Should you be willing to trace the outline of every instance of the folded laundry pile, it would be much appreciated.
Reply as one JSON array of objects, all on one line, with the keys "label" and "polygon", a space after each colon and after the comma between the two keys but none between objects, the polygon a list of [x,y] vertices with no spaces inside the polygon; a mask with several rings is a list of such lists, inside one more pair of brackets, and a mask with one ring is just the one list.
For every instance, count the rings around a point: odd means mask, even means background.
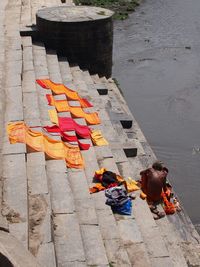
[{"label": "folded laundry pile", "polygon": [[132,203],[131,199],[128,195],[127,191],[126,190],[123,186],[117,186],[105,190],[105,196],[107,197],[106,202],[107,205],[111,206],[113,213],[116,213],[124,215],[131,215],[132,209]]},{"label": "folded laundry pile", "polygon": [[109,188],[121,185],[121,184],[125,183],[124,179],[120,176],[113,172],[109,171],[108,172],[105,168],[101,168],[101,169],[96,171],[93,178],[93,181],[97,183],[93,186],[94,187],[89,188],[90,193],[95,193],[106,189]]},{"label": "folded laundry pile", "polygon": [[102,169],[96,171],[94,175],[93,180],[95,183],[95,185],[93,187],[89,188],[90,193],[95,193],[113,187],[121,185],[125,185],[124,186],[128,193],[141,189],[137,186],[137,182],[131,178],[129,176],[127,180],[126,180],[121,176],[115,173],[104,168],[100,168]]}]

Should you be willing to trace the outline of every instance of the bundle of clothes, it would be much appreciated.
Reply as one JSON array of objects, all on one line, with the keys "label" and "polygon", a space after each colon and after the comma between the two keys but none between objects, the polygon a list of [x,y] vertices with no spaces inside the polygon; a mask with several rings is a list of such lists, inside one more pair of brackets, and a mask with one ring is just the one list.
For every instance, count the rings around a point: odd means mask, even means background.
[{"label": "bundle of clothes", "polygon": [[124,178],[117,174],[111,171],[107,171],[105,168],[99,169],[101,170],[96,171],[93,180],[93,181],[97,183],[92,187],[89,189],[90,193],[95,193],[100,191],[105,190],[106,202],[105,204],[110,206],[113,212],[116,213],[123,215],[131,215],[132,211],[132,202],[133,196],[129,194],[135,190],[139,190],[139,187],[137,186],[137,182],[130,178],[130,176],[126,181]]},{"label": "bundle of clothes", "polygon": [[132,199],[129,197],[127,192],[126,189],[120,186],[116,186],[105,190],[106,201],[106,205],[109,205],[114,213],[117,213],[123,215],[131,215],[132,211]]}]

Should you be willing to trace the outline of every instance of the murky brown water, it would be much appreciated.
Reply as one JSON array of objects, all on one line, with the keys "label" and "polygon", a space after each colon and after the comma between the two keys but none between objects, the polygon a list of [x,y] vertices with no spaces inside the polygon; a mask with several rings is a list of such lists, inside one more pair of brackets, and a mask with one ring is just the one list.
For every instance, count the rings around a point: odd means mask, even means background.
[{"label": "murky brown water", "polygon": [[190,217],[195,224],[200,224],[200,210],[199,206],[200,200],[200,127],[200,9],[200,0],[145,0],[135,13],[131,15],[129,19],[125,21],[115,23],[114,40],[114,56],[113,77],[116,77],[123,91],[126,100],[133,114],[139,123],[146,137],[153,148],[158,158],[164,161],[168,166],[170,170],[169,178],[183,203]]}]

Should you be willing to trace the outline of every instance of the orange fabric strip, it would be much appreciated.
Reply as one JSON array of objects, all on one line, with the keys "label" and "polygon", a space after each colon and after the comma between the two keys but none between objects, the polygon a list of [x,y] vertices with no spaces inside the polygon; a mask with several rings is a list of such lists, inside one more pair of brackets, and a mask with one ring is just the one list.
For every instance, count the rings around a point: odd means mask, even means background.
[{"label": "orange fabric strip", "polygon": [[89,103],[86,99],[80,97],[78,93],[75,91],[69,88],[62,84],[52,82],[51,80],[47,79],[37,79],[36,82],[41,86],[46,89],[50,89],[55,94],[65,94],[69,100],[78,100],[83,108],[92,107],[93,105]]},{"label": "orange fabric strip", "polygon": [[71,168],[83,168],[84,164],[83,160],[79,147],[64,143],[62,141],[58,141],[51,139],[43,134],[44,133],[34,131],[27,127],[24,122],[18,122],[16,123],[12,123],[8,124],[7,128],[7,132],[9,137],[9,140],[11,144],[20,143],[24,143],[28,145],[30,147],[37,151],[42,151],[46,153],[49,157],[56,159],[65,159],[67,166]]},{"label": "orange fabric strip", "polygon": [[46,96],[48,101],[49,105],[54,106],[55,106],[58,112],[70,112],[74,117],[79,118],[85,118],[88,124],[92,125],[99,124],[100,122],[100,118],[99,120],[98,113],[96,112],[92,113],[88,113],[84,112],[82,108],[78,107],[73,107],[69,106],[68,101],[66,100],[55,100],[52,95],[47,94]]}]

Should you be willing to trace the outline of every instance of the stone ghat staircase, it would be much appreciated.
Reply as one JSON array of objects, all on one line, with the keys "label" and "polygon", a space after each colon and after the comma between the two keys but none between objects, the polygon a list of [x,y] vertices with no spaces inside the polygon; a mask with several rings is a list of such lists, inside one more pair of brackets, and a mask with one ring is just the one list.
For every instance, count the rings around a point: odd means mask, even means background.
[{"label": "stone ghat staircase", "polygon": [[[59,266],[148,266],[198,266],[199,262],[198,246],[199,237],[192,227],[194,238],[190,235],[182,237],[174,224],[169,222],[168,218],[155,222],[146,203],[138,197],[133,201],[133,216],[114,215],[109,207],[105,205],[104,191],[90,195],[88,189],[91,184],[95,170],[104,167],[125,177],[131,176],[135,179],[139,178],[139,172],[154,161],[155,157],[147,143],[139,127],[128,109],[124,100],[112,79],[99,78],[97,74],[92,76],[86,71],[80,70],[78,66],[70,66],[66,58],[58,58],[54,51],[46,51],[42,43],[32,43],[31,37],[21,37],[18,48],[20,60],[12,61],[12,83],[5,87],[6,100],[5,124],[11,121],[18,121],[23,120],[30,126],[38,126],[51,125],[48,115],[49,108],[45,96],[52,91],[45,90],[35,83],[35,79],[44,78],[50,78],[55,82],[62,83],[71,88],[78,91],[81,96],[88,99],[95,107],[84,110],[89,112],[98,111],[102,123],[91,127],[101,130],[104,136],[109,142],[109,146],[98,147],[91,145],[90,149],[82,152],[86,165],[85,170],[67,169],[64,161],[58,160],[49,160],[43,152],[32,152],[23,144],[10,145],[5,132],[3,147],[3,176],[4,180],[3,193],[3,213],[6,224],[5,228],[33,254],[40,265],[49,267]],[[80,124],[86,125],[86,121],[82,119],[74,119]],[[54,136],[55,140],[59,140],[60,136]],[[41,127],[37,127],[36,130],[43,131]],[[69,115],[69,112],[58,116]],[[59,99],[65,96],[60,95]],[[19,76],[17,80],[13,78]]]},{"label": "stone ghat staircase", "polygon": [[[132,216],[113,215],[110,208],[105,205],[104,191],[90,195],[88,189],[92,182],[92,178],[95,170],[104,167],[125,177],[139,178],[139,172],[148,166],[155,160],[155,156],[149,146],[137,123],[131,114],[121,94],[112,79],[99,78],[97,74],[92,76],[86,71],[80,70],[78,66],[70,66],[66,58],[58,58],[54,51],[47,51],[42,43],[32,43],[31,37],[19,37],[19,30],[20,21],[24,26],[26,19],[33,23],[34,17],[33,8],[37,9],[42,5],[48,5],[50,1],[22,1],[17,0],[7,5],[6,28],[6,40],[4,92],[4,123],[2,141],[2,207],[0,219],[0,252],[9,258],[14,266],[45,266],[49,267],[88,266],[136,266],[169,267],[200,266],[199,237],[187,216],[182,213],[155,222],[146,203],[138,197],[133,201],[133,212]],[[98,147],[91,145],[90,149],[82,152],[86,165],[85,170],[67,169],[64,161],[58,160],[51,160],[42,152],[33,152],[23,144],[9,145],[5,128],[8,122],[24,120],[29,126],[38,126],[36,130],[43,131],[40,126],[51,125],[48,114],[48,110],[53,108],[47,105],[45,95],[53,92],[43,89],[35,83],[35,79],[50,78],[55,82],[62,83],[79,92],[80,96],[86,98],[95,106],[84,110],[90,112],[95,111],[99,113],[102,123],[91,128],[101,130],[104,136],[109,142],[109,146]],[[86,121],[82,119],[75,119],[78,123],[86,125]],[[58,116],[70,116],[69,112]],[[80,141],[90,143],[89,139]],[[53,136],[58,141],[60,136]],[[78,105],[73,101],[72,105]]]}]

